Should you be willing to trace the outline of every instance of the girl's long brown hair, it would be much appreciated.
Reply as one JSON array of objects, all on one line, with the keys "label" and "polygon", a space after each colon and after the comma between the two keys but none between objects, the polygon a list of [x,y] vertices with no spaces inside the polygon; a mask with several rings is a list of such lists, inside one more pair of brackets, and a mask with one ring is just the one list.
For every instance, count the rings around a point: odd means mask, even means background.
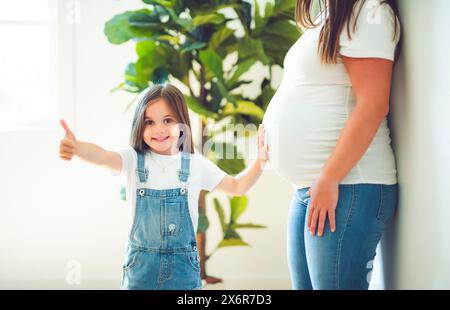
[{"label": "girl's long brown hair", "polygon": [[143,138],[145,113],[147,106],[157,99],[163,99],[169,104],[170,108],[174,114],[180,127],[180,137],[178,143],[178,149],[183,152],[194,153],[191,126],[187,105],[184,97],[181,91],[171,84],[157,84],[147,88],[140,94],[134,115],[130,137],[130,145],[138,152],[143,152],[149,150],[149,146],[145,143]]},{"label": "girl's long brown hair", "polygon": [[[314,19],[311,15],[313,6],[316,1],[319,3],[319,12],[329,12],[328,16],[320,33],[319,44],[318,48],[322,62],[328,64],[336,64],[339,51],[339,37],[344,28],[347,24],[346,30],[350,39],[351,39],[350,25],[353,20],[353,32],[356,28],[356,23],[360,13],[362,6],[365,0],[296,0],[295,18],[298,24],[305,28],[312,28],[318,25],[314,23]],[[395,22],[395,27],[393,41],[397,32],[397,28],[401,26],[396,19],[400,20],[398,6],[396,0],[384,0],[381,4],[388,4],[397,18],[394,18]],[[401,49],[401,41],[396,47],[395,61],[398,59]]]}]

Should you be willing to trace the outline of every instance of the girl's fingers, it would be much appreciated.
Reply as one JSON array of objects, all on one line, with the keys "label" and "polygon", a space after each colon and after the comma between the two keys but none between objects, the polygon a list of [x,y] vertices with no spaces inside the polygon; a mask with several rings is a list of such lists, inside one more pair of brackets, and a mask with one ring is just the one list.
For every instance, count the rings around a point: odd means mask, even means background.
[{"label": "girl's fingers", "polygon": [[64,146],[69,148],[73,148],[75,147],[75,143],[74,145],[73,141],[67,140],[62,140],[60,144],[60,146]]},{"label": "girl's fingers", "polygon": [[72,150],[60,148],[59,153],[63,155],[73,156],[74,154],[74,152]]},{"label": "girl's fingers", "polygon": [[67,160],[71,160],[73,156],[73,155],[65,153],[59,153],[59,157],[62,159]]},{"label": "girl's fingers", "polygon": [[70,135],[75,136],[73,132],[71,130],[63,118],[62,120],[61,118],[60,122],[62,126],[66,133],[66,135]]},{"label": "girl's fingers", "polygon": [[269,159],[268,154],[268,145],[265,145],[262,149],[261,154],[262,152],[261,156],[262,154],[262,159],[266,160],[267,161]]},{"label": "girl's fingers", "polygon": [[69,148],[64,146],[61,146],[60,149],[60,153],[63,152],[69,154],[73,154],[74,152],[73,148]]}]

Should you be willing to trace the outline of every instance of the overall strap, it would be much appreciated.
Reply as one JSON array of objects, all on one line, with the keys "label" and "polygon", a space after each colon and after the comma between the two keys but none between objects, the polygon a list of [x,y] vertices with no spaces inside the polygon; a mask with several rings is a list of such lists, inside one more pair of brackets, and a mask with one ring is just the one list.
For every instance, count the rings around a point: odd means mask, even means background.
[{"label": "overall strap", "polygon": [[138,174],[140,183],[144,183],[148,181],[147,180],[149,173],[148,169],[145,166],[145,153],[143,152],[137,152],[137,161],[138,161],[136,170]]},{"label": "overall strap", "polygon": [[181,161],[181,170],[179,170],[179,180],[181,183],[182,193],[185,193],[188,182],[187,181],[189,176],[190,164],[190,153],[184,152],[182,152]]}]

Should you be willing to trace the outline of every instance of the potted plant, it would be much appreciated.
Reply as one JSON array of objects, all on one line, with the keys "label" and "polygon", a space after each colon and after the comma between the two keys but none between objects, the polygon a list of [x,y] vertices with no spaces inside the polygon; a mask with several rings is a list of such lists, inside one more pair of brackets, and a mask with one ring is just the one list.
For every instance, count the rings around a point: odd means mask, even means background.
[{"label": "potted plant", "polygon": [[[121,44],[133,39],[136,45],[137,60],[128,64],[125,70],[124,80],[117,88],[128,92],[139,93],[151,83],[159,83],[174,80],[181,82],[188,90],[185,94],[189,108],[200,116],[202,134],[206,125],[218,125],[197,140],[198,149],[203,150],[206,142],[227,130],[227,124],[260,124],[267,106],[275,91],[271,86],[272,71],[275,66],[282,66],[284,57],[288,49],[301,36],[293,20],[296,0],[277,0],[267,3],[262,14],[258,1],[226,0],[203,1],[199,0],[143,0],[145,8],[134,11],[128,11],[113,17],[105,24],[105,34],[111,44]],[[214,199],[214,206],[219,217],[224,238],[209,255],[205,253],[206,234],[209,224],[206,214],[205,197],[207,193],[203,191],[199,199],[199,225],[197,233],[197,239],[201,260],[201,277],[208,283],[214,283],[222,280],[207,275],[205,263],[217,249],[229,246],[248,246],[236,230],[242,228],[261,228],[265,226],[248,223],[238,223],[238,219],[247,207],[247,197],[229,197],[230,217],[226,221],[223,207],[218,199]],[[239,155],[234,141],[217,142],[204,154],[229,174],[237,174],[245,168],[244,160]],[[262,64],[269,75],[261,83],[259,93],[251,99],[243,93],[241,86],[253,82],[242,78],[257,63]],[[230,69],[224,70],[224,59],[234,55],[236,59]],[[220,153],[224,148],[233,152],[236,156],[231,159],[223,158]]]}]

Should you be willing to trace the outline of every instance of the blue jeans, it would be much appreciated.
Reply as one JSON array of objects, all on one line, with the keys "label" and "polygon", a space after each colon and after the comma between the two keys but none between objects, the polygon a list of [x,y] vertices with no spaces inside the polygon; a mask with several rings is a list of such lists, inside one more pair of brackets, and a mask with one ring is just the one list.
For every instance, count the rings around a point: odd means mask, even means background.
[{"label": "blue jeans", "polygon": [[287,240],[288,262],[293,289],[307,290],[316,289],[351,289],[364,290],[368,289],[376,248],[386,226],[393,216],[397,205],[398,193],[398,184],[393,185],[375,184],[339,184],[339,196],[336,211],[336,230],[333,234],[330,230],[328,219],[322,237],[312,236],[307,229],[306,220],[310,205],[310,198],[306,194],[309,188],[298,189],[294,193],[288,219],[288,236]]}]

